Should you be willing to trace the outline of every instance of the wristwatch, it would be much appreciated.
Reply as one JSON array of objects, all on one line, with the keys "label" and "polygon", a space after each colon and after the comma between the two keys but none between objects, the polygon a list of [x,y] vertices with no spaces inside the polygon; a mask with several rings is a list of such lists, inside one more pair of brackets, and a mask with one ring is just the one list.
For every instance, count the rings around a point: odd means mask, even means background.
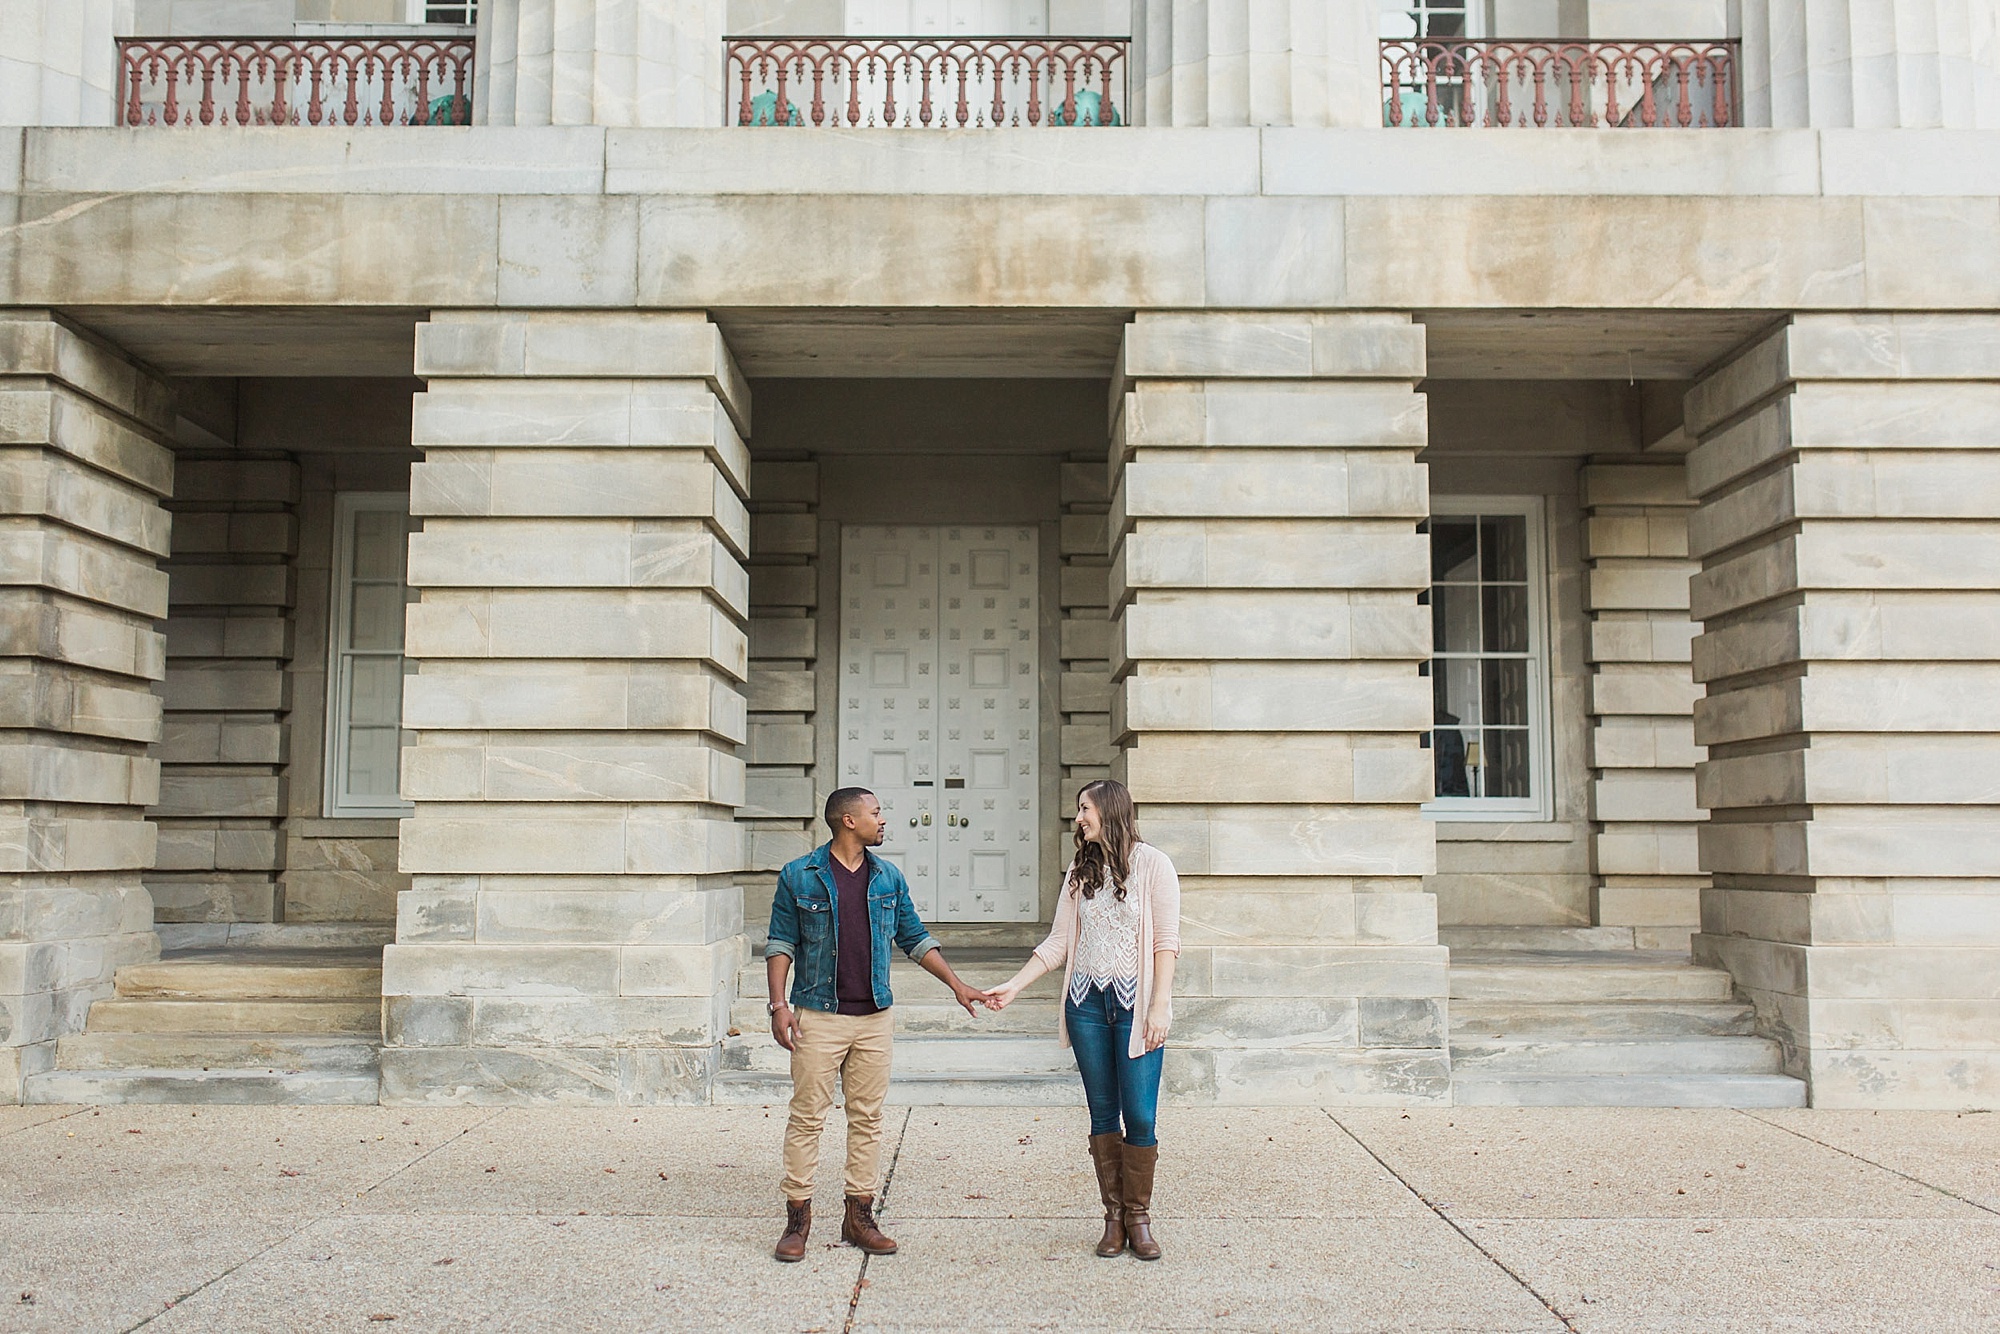
[{"label": "wristwatch", "polygon": [[767,1014],[773,1017],[782,1009],[786,1009],[790,1008],[787,1004],[780,1002],[772,1001],[767,1003]]}]

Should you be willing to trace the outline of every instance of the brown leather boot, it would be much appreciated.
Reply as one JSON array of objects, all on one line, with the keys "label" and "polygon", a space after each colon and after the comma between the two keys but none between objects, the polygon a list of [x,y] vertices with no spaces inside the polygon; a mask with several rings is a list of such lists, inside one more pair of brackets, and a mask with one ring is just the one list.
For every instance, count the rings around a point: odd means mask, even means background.
[{"label": "brown leather boot", "polygon": [[1122,1187],[1123,1221],[1128,1243],[1137,1258],[1150,1261],[1161,1258],[1161,1249],[1153,1237],[1149,1212],[1158,1153],[1157,1145],[1142,1147],[1122,1144]]},{"label": "brown leather boot", "polygon": [[782,1262],[798,1262],[804,1258],[811,1225],[811,1200],[787,1201],[787,1224],[785,1232],[774,1250],[775,1258]]},{"label": "brown leather boot", "polygon": [[874,1217],[872,1196],[850,1196],[846,1196],[846,1214],[842,1229],[842,1239],[871,1255],[894,1254],[898,1248],[897,1243],[882,1233]]},{"label": "brown leather boot", "polygon": [[1095,1167],[1102,1200],[1105,1210],[1103,1235],[1096,1248],[1097,1256],[1109,1258],[1121,1255],[1126,1247],[1126,1236],[1121,1195],[1122,1169],[1122,1137],[1118,1132],[1090,1136],[1089,1151]]}]

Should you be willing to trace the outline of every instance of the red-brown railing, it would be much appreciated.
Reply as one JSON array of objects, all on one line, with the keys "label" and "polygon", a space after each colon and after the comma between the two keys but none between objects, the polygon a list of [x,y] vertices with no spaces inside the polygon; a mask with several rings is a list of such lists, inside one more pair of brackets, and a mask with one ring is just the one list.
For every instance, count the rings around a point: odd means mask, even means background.
[{"label": "red-brown railing", "polygon": [[791,37],[766,39],[732,38],[726,41],[726,121],[738,125],[803,125],[833,127],[964,128],[1125,124],[1126,38],[995,38]]},{"label": "red-brown railing", "polygon": [[1381,41],[1385,126],[1616,127],[1705,128],[1738,125],[1737,98],[1738,40],[1594,41],[1423,38]]},{"label": "red-brown railing", "polygon": [[119,122],[126,126],[297,125],[370,126],[470,124],[474,47],[472,38],[234,38],[120,39]]}]

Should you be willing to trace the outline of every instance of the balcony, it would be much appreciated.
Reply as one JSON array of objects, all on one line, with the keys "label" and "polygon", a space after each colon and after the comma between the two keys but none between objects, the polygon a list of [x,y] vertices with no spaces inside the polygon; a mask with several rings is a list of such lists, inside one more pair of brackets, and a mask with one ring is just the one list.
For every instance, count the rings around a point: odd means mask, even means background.
[{"label": "balcony", "polygon": [[471,123],[474,43],[470,36],[120,39],[117,111],[120,125],[180,128],[281,125],[342,126],[466,125]]},{"label": "balcony", "polygon": [[1115,126],[1125,124],[1128,38],[907,38],[839,37],[728,38],[725,58],[726,122],[741,126],[804,126],[846,128],[951,129],[1010,127]]},{"label": "balcony", "polygon": [[1384,126],[1449,127],[1711,128],[1738,125],[1738,40],[1660,41],[1595,41],[1422,38],[1381,41]]}]

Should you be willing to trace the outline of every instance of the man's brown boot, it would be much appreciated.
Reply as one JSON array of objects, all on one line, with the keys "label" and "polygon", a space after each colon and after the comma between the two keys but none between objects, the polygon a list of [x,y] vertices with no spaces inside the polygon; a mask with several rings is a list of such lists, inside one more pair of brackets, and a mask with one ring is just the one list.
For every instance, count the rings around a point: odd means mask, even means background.
[{"label": "man's brown boot", "polygon": [[842,1239],[871,1255],[894,1254],[898,1248],[897,1243],[881,1232],[873,1213],[873,1196],[846,1196],[846,1214],[842,1229]]},{"label": "man's brown boot", "polygon": [[1158,1260],[1161,1256],[1161,1249],[1153,1237],[1149,1212],[1158,1153],[1157,1145],[1143,1147],[1121,1144],[1123,1221],[1129,1245],[1136,1257],[1142,1260]]},{"label": "man's brown boot", "polygon": [[1096,1255],[1108,1258],[1122,1255],[1127,1243],[1121,1195],[1122,1169],[1122,1137],[1118,1132],[1090,1136],[1089,1149],[1096,1171],[1102,1201],[1105,1210],[1103,1235],[1096,1248]]},{"label": "man's brown boot", "polygon": [[811,1225],[811,1199],[801,1201],[787,1201],[787,1223],[786,1230],[774,1251],[775,1258],[782,1262],[798,1262],[804,1258]]}]

